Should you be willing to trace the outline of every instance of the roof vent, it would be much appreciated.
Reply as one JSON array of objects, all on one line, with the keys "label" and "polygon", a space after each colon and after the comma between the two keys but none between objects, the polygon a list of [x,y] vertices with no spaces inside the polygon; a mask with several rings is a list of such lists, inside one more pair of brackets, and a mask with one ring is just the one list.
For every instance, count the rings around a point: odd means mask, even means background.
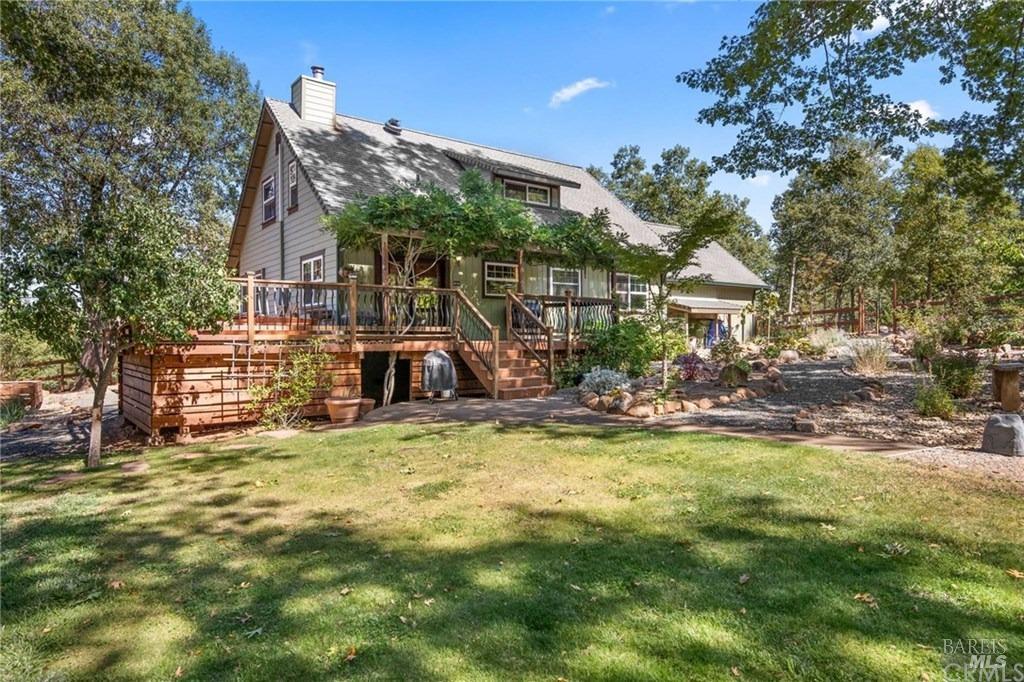
[{"label": "roof vent", "polygon": [[324,80],[324,76],[325,72],[324,67],[319,65],[315,65],[311,67],[312,75],[314,79],[319,80]]},{"label": "roof vent", "polygon": [[395,118],[391,118],[385,123],[383,127],[385,131],[394,135],[401,135],[402,131],[402,128],[399,120]]}]

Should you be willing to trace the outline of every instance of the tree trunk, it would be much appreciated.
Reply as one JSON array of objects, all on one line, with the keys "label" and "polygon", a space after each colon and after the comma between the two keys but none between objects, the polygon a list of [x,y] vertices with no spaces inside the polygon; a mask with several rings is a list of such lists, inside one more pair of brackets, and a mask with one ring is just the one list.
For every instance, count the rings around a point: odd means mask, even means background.
[{"label": "tree trunk", "polygon": [[663,391],[667,391],[668,387],[668,369],[669,365],[668,360],[668,350],[667,346],[663,346],[662,357],[661,386]]},{"label": "tree trunk", "polygon": [[791,314],[793,313],[796,270],[796,257],[794,256],[791,260],[789,293],[788,300],[788,313]]},{"label": "tree trunk", "polygon": [[116,360],[117,354],[113,353],[103,364],[94,384],[94,393],[91,411],[90,438],[88,454],[86,463],[87,467],[97,467],[100,463],[102,440],[102,430],[103,408],[105,400],[105,394],[108,387]]}]

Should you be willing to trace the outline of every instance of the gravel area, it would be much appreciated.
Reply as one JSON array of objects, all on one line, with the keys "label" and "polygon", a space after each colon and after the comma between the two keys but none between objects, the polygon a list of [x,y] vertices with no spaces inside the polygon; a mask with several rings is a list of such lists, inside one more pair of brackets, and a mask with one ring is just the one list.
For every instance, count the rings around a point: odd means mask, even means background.
[{"label": "gravel area", "polygon": [[891,458],[907,461],[933,469],[964,469],[989,478],[1010,482],[1024,489],[1024,457],[1011,457],[971,450],[966,450],[949,447],[940,446],[886,455]]},{"label": "gravel area", "polygon": [[[31,412],[10,430],[0,433],[0,460],[6,461],[27,456],[43,457],[85,453],[88,447],[90,426],[89,411],[92,401],[92,390],[62,393],[46,393],[40,410]],[[116,391],[108,390],[104,408],[104,447],[124,442],[125,438],[120,429],[120,417],[117,412],[118,396]]]}]

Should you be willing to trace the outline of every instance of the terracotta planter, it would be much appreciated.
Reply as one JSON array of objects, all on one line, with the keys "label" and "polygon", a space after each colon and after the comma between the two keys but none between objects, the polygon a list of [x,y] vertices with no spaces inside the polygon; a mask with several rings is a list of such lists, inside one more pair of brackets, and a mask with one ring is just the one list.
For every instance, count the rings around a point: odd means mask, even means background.
[{"label": "terracotta planter", "polygon": [[371,398],[364,398],[360,400],[359,413],[360,418],[375,408],[375,400]]},{"label": "terracotta planter", "polygon": [[356,422],[360,415],[361,400],[357,398],[327,398],[325,401],[327,407],[331,422],[344,424]]}]

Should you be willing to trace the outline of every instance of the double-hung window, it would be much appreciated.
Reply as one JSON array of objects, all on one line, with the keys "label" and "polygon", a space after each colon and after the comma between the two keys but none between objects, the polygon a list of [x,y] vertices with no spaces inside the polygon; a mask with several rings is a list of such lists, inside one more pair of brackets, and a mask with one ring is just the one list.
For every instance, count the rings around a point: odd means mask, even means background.
[{"label": "double-hung window", "polygon": [[551,267],[549,270],[550,294],[555,295],[563,295],[566,290],[571,290],[574,296],[580,296],[581,290],[582,275],[580,270]]},{"label": "double-hung window", "polygon": [[[305,282],[324,282],[324,255],[321,253],[301,258],[300,267],[301,280]],[[324,301],[323,296],[323,290],[318,287],[303,287],[303,294],[302,301],[304,306],[313,307],[322,305]]]},{"label": "double-hung window", "polygon": [[643,310],[647,305],[649,290],[648,284],[640,278],[634,275],[616,273],[615,278],[615,293],[620,309],[624,310],[635,311]]},{"label": "double-hung window", "polygon": [[276,219],[276,177],[273,174],[263,181],[262,186],[263,222],[267,223]]},{"label": "double-hung window", "polygon": [[298,206],[298,189],[297,166],[297,161],[293,160],[288,163],[287,169],[288,189],[288,206],[290,210]]},{"label": "double-hung window", "polygon": [[485,297],[504,297],[507,292],[516,290],[518,282],[518,266],[513,263],[495,262],[485,261],[483,265],[484,269],[484,287],[483,292]]},{"label": "double-hung window", "polygon": [[551,191],[549,187],[542,186],[507,180],[504,183],[504,191],[505,197],[515,199],[528,204],[550,206],[551,202]]}]

